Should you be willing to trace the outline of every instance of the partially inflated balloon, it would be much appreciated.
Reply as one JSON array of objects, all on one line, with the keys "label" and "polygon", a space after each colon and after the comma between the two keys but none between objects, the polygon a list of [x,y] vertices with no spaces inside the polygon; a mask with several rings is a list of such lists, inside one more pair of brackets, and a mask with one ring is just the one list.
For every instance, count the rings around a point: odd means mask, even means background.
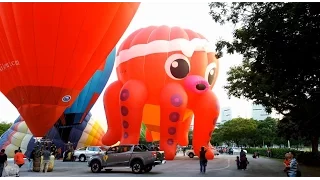
[{"label": "partially inflated balloon", "polygon": [[[0,149],[5,149],[8,157],[14,157],[14,151],[20,147],[23,153],[29,157],[30,154],[36,144],[32,134],[28,128],[24,120],[19,116],[15,121],[11,127],[1,136],[0,143]],[[88,146],[97,146],[101,145],[101,138],[105,132],[102,127],[101,121],[92,118],[90,113],[84,118],[83,124],[76,125],[71,128],[71,134],[73,134],[66,139],[76,146],[73,148],[78,148]],[[63,131],[65,128],[57,127],[52,127],[47,134],[46,138],[52,141],[58,148],[62,148],[62,151],[64,151],[66,141],[63,139],[64,134],[59,134],[59,131]]]},{"label": "partially inflated balloon", "polygon": [[100,67],[88,82],[78,97],[74,102],[72,106],[66,109],[62,116],[59,118],[58,123],[57,121],[58,126],[68,126],[82,123],[83,120],[91,109],[97,100],[104,88],[111,74],[115,60],[116,51],[115,47]]},{"label": "partially inflated balloon", "polygon": [[85,85],[102,63],[114,47],[126,29],[134,15],[140,3],[0,3],[0,89],[3,93],[17,109],[25,120],[32,133],[36,136],[44,136],[69,105],[72,105],[74,101]]}]

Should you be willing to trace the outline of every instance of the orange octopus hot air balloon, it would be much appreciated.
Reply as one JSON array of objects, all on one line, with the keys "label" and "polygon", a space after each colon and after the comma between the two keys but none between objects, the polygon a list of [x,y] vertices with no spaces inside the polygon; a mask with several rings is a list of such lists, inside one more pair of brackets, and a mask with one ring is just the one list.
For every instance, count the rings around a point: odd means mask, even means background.
[{"label": "orange octopus hot air balloon", "polygon": [[[116,63],[118,80],[110,85],[106,90],[104,96],[105,109],[108,123],[108,131],[101,141],[108,146],[120,140],[122,144],[133,143],[138,143],[139,139],[141,122],[142,121],[150,132],[153,140],[160,140],[160,149],[165,150],[167,160],[175,158],[176,148],[177,144],[184,145],[188,142],[187,135],[193,115],[194,117],[193,146],[196,154],[198,154],[202,146],[209,147],[211,135],[214,129],[216,121],[219,115],[219,104],[216,96],[211,90],[214,85],[217,78],[219,66],[216,56],[205,37],[191,30],[178,27],[158,26],[152,26],[140,29],[131,34],[122,44],[119,48]],[[208,151],[206,155],[208,159],[213,159],[213,151]]]},{"label": "orange octopus hot air balloon", "polygon": [[140,3],[58,3],[0,3],[0,90],[11,102],[18,110],[30,129],[34,136],[44,136],[68,106],[70,106],[77,97],[85,85],[109,54],[123,34],[133,17]]}]

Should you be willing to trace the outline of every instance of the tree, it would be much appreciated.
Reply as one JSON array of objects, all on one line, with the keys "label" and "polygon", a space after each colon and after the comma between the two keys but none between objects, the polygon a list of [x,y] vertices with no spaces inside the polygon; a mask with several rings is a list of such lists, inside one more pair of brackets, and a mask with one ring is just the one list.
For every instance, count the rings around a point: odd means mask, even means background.
[{"label": "tree", "polygon": [[0,125],[0,136],[2,136],[2,134],[6,132],[12,125],[12,123],[1,122]]},{"label": "tree", "polygon": [[239,146],[241,142],[242,143],[246,143],[245,139],[249,139],[255,136],[257,126],[256,121],[252,119],[236,118],[226,122],[222,125],[220,127],[218,131],[220,141],[229,142],[233,142],[237,145]]},{"label": "tree", "polygon": [[188,145],[192,145],[193,134],[193,130],[189,130],[188,135]]},{"label": "tree", "polygon": [[319,140],[319,134],[320,124],[316,118],[311,117],[309,112],[311,111],[316,112],[317,110],[317,106],[303,107],[298,106],[285,116],[283,120],[282,119],[278,126],[279,131],[279,135],[286,138],[286,139],[295,140],[297,141],[297,143],[301,144],[301,141],[304,141],[304,144],[308,144],[311,140],[312,150],[313,152],[317,152]]},{"label": "tree", "polygon": [[260,143],[261,144],[270,146],[273,145],[275,140],[277,136],[277,120],[269,117],[262,121],[257,121],[257,139]]},{"label": "tree", "polygon": [[223,135],[222,132],[223,129],[219,128],[220,127],[219,126],[221,127],[221,125],[219,125],[218,127],[218,128],[215,129],[211,137],[211,141],[210,141],[212,145],[221,145],[224,141],[223,137],[221,136]]},{"label": "tree", "polygon": [[140,130],[140,134],[139,143],[142,144],[146,144],[146,127],[142,122]]},{"label": "tree", "polygon": [[[242,65],[231,68],[228,74],[226,89],[227,89],[229,96],[241,97],[242,96],[266,107],[269,113],[273,108],[280,113],[289,116],[295,124],[303,124],[308,128],[297,128],[302,134],[306,134],[312,141],[313,152],[318,152],[318,143],[320,132],[316,130],[320,123],[319,119],[320,115],[319,111],[313,108],[306,110],[311,107],[320,105],[320,50],[319,36],[320,28],[320,3],[283,3],[265,2],[251,3],[247,2],[235,3],[221,3],[210,3],[210,14],[213,18],[215,22],[223,23],[228,22],[232,23],[238,27],[233,34],[233,41],[230,42],[222,40],[216,44],[219,57],[222,55],[222,50],[226,47],[228,53],[238,53],[242,54],[244,59]],[[299,109],[298,113],[305,112],[304,117],[291,112]]]}]

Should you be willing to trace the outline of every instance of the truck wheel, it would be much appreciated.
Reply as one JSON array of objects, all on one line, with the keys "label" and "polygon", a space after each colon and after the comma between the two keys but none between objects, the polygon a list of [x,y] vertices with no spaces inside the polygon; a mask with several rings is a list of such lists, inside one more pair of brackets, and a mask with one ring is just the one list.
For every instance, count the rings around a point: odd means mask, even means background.
[{"label": "truck wheel", "polygon": [[194,156],[194,154],[193,153],[189,153],[188,157],[189,156],[191,158],[195,157]]},{"label": "truck wheel", "polygon": [[101,164],[99,161],[95,160],[96,161],[91,162],[91,171],[94,173],[99,173],[101,170],[102,169]]},{"label": "truck wheel", "polygon": [[136,174],[141,173],[143,169],[143,165],[141,161],[135,161],[133,162],[131,168],[132,166],[132,172]]},{"label": "truck wheel", "polygon": [[79,161],[84,162],[86,161],[86,156],[82,154],[82,155],[79,156]]},{"label": "truck wheel", "polygon": [[149,172],[152,170],[152,166],[150,165],[148,166],[146,166],[144,170],[144,172],[148,173]]}]

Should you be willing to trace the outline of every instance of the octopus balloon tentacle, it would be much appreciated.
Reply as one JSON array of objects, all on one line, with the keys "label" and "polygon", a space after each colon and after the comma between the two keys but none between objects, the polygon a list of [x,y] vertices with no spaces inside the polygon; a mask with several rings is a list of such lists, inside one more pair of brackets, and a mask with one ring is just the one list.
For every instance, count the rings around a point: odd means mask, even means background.
[{"label": "octopus balloon tentacle", "polygon": [[120,81],[115,81],[108,86],[105,92],[104,97],[105,111],[107,119],[108,129],[105,135],[103,136],[102,141],[103,144],[110,146],[116,143],[120,140],[121,136],[121,116],[119,111],[120,107],[119,101],[120,91],[123,85]]},{"label": "octopus balloon tentacle", "polygon": [[136,80],[131,80],[127,82],[126,82],[122,88],[120,94],[120,109],[122,120],[122,130],[123,134],[120,143],[123,144],[138,144],[140,136],[140,131],[143,113],[143,109],[147,98],[148,92],[143,82]]},{"label": "octopus balloon tentacle", "polygon": [[178,132],[177,131],[178,136],[177,139],[177,143],[181,146],[188,146],[189,135],[190,125],[192,121],[193,117],[192,113],[191,115],[187,116],[185,120],[179,123]]},{"label": "octopus balloon tentacle", "polygon": [[[140,126],[142,122],[145,124],[148,133],[153,141],[160,141],[160,149],[165,151],[167,161],[174,159],[176,146],[178,144],[182,145],[187,143],[187,137],[192,117],[194,116],[194,132],[193,141],[195,153],[199,154],[200,146],[211,147],[209,142],[219,113],[219,108],[218,101],[212,90],[218,75],[219,64],[212,47],[208,46],[208,41],[201,35],[191,30],[178,27],[158,26],[151,26],[137,30],[133,33],[123,42],[118,51],[117,56],[116,68],[119,81],[124,85],[121,91],[120,100],[106,97],[105,102],[108,121],[110,128],[114,128],[118,127],[117,131],[123,131],[123,135],[119,139],[123,143],[137,143],[140,130]],[[208,151],[206,155],[209,160],[214,157],[212,152]],[[110,107],[123,106],[126,108],[119,107],[118,111],[114,108],[108,108],[110,103],[115,103]],[[119,128],[118,125],[112,125],[121,122],[123,127]],[[120,120],[115,114],[122,113]],[[112,96],[106,90],[105,96]],[[110,139],[112,134],[107,134]]]},{"label": "octopus balloon tentacle", "polygon": [[179,123],[182,121],[187,105],[188,97],[184,89],[180,84],[176,83],[168,83],[163,89],[161,93],[160,102],[160,149],[166,151],[166,157],[174,157],[176,153],[177,141],[177,131]]},{"label": "octopus balloon tentacle", "polygon": [[[218,115],[217,111],[219,111],[219,107],[216,102],[217,102],[217,99],[213,92],[207,91],[202,97],[201,95],[199,99],[198,100],[197,106],[193,108],[194,116],[196,117],[194,118],[193,143],[194,151],[196,155],[199,155],[200,149],[203,146],[210,150],[210,141],[213,130],[215,125],[218,118],[217,113]],[[207,159],[213,159],[214,155],[212,151],[208,151],[206,154]],[[205,102],[207,103],[202,103]]]}]

